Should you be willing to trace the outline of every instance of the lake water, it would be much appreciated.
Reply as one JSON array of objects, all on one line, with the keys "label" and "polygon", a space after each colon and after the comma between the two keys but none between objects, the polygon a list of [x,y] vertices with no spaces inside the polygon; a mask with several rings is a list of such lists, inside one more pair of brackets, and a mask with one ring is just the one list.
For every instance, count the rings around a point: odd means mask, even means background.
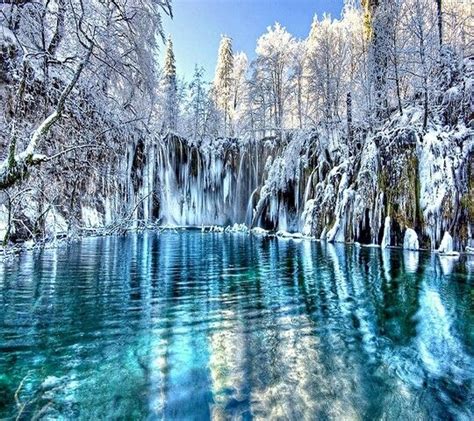
[{"label": "lake water", "polygon": [[465,257],[456,262],[433,254],[364,248],[234,234],[203,233],[195,231],[136,234],[122,237],[91,238],[60,248],[21,254],[19,258],[0,265],[0,419],[181,419],[386,419],[474,419],[474,267]]}]

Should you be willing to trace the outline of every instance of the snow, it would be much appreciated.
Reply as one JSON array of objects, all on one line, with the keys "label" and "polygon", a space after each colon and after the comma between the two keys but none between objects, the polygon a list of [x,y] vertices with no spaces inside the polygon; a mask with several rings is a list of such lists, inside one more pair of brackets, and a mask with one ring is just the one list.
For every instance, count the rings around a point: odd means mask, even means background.
[{"label": "snow", "polygon": [[406,250],[419,250],[419,245],[418,236],[416,232],[412,229],[411,228],[407,228],[404,235],[403,249]]},{"label": "snow", "polygon": [[320,237],[321,242],[322,241],[327,241],[327,229],[328,228],[324,227]]},{"label": "snow", "polygon": [[[316,201],[313,199],[309,199],[311,200],[306,201],[304,207],[301,218],[303,228],[301,230],[304,236],[311,236],[312,234],[313,213],[316,206]],[[306,197],[306,192],[305,195]]]},{"label": "snow", "polygon": [[276,234],[277,237],[293,239],[302,239],[304,238],[303,234],[299,233],[293,233],[282,230],[279,230]]},{"label": "snow", "polygon": [[45,222],[46,228],[46,234],[51,237],[55,238],[59,235],[63,235],[67,233],[68,229],[68,224],[63,216],[58,213],[54,208],[47,213]]},{"label": "snow", "polygon": [[[326,238],[328,242],[346,242],[345,234],[345,230],[347,222],[348,212],[347,212],[349,204],[354,194],[353,190],[343,188],[342,199],[338,203],[336,209],[336,220],[332,228],[328,232]],[[341,181],[340,185],[345,186],[347,183],[347,175],[343,173],[343,181]]]},{"label": "snow", "polygon": [[266,230],[262,228],[258,227],[256,227],[251,229],[251,233],[254,235],[261,236],[267,236],[271,234]]},{"label": "snow", "polygon": [[225,231],[225,227],[221,226],[203,226],[205,225],[201,226],[201,232],[221,233],[222,233]]},{"label": "snow", "polygon": [[[423,214],[427,233],[430,237],[432,250],[440,242],[441,236],[448,223],[443,215],[448,206],[455,208],[458,188],[464,188],[456,183],[456,171],[461,167],[461,163],[468,155],[473,146],[472,136],[467,136],[461,126],[458,131],[450,133],[442,132],[439,128],[433,129],[424,135],[422,143],[418,145],[420,192],[420,204]],[[457,144],[457,139],[466,136],[462,151]]]},{"label": "snow", "polygon": [[225,228],[225,232],[230,233],[249,233],[249,228],[244,224],[238,224],[236,223],[231,226],[229,226]]},{"label": "snow", "polygon": [[2,25],[0,25],[0,47],[12,46],[16,46],[17,44],[15,36],[11,30],[6,27]]},{"label": "snow", "polygon": [[454,252],[453,239],[451,235],[450,235],[448,231],[447,230],[444,234],[443,238],[439,247],[437,251],[441,254],[454,256],[459,255],[459,253],[455,251]]},{"label": "snow", "polygon": [[87,206],[82,206],[81,210],[82,216],[82,221],[85,227],[90,228],[96,228],[101,226],[102,224],[102,217],[100,213],[94,208]]},{"label": "snow", "polygon": [[1,205],[0,208],[0,242],[3,242],[7,233],[8,225],[8,211],[5,205]]}]

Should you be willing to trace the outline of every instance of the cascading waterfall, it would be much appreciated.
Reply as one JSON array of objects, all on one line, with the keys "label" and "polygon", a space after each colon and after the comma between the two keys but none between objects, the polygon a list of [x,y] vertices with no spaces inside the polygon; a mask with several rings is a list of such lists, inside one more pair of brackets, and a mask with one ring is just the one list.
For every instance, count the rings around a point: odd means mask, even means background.
[{"label": "cascading waterfall", "polygon": [[159,219],[162,225],[188,226],[241,224],[249,222],[249,201],[252,201],[259,187],[263,182],[264,170],[259,164],[263,161],[253,158],[266,153],[264,149],[255,142],[242,146],[231,140],[218,140],[208,144],[196,146],[176,136],[168,136],[160,145],[156,162],[157,171],[156,186],[160,199]]},{"label": "cascading waterfall", "polygon": [[[435,171],[432,161],[439,143],[431,134],[432,141],[420,143],[423,135],[412,129],[394,129],[390,124],[385,132],[361,137],[359,151],[350,150],[344,143],[344,132],[326,129],[288,133],[281,139],[275,137],[257,140],[227,139],[206,139],[198,143],[173,135],[149,143],[137,141],[128,151],[125,165],[127,179],[120,197],[110,203],[123,203],[126,196],[129,207],[135,207],[133,218],[166,226],[225,226],[239,224],[275,231],[298,232],[331,242],[356,242],[386,246],[403,246],[404,233],[413,228],[417,233],[423,247],[437,248],[445,231],[455,226],[452,236],[457,250],[468,242],[460,236],[465,231],[469,232],[470,224],[465,211],[458,210],[447,216],[442,210],[444,206],[466,195],[466,185],[454,181],[466,178],[470,152],[474,145],[467,132],[455,133],[447,139],[454,145],[464,139],[463,153],[451,158],[446,150],[437,160],[447,177],[438,173],[439,182],[431,183],[429,177],[420,176]],[[433,208],[433,197],[438,198]],[[458,173],[451,175],[457,167]]]},{"label": "cascading waterfall", "polygon": [[[298,175],[304,173],[305,160],[300,158],[299,151],[293,155],[297,168],[292,175],[286,175],[284,165],[280,165],[280,173],[274,171],[279,164],[282,152],[289,145],[274,139],[244,142],[234,139],[213,139],[197,145],[177,136],[169,135],[158,145],[156,156],[149,154],[147,165],[154,159],[155,175],[145,180],[150,186],[141,188],[142,194],[154,190],[159,198],[159,209],[151,209],[146,215],[158,215],[160,225],[183,226],[222,225],[245,224],[250,227],[259,226],[272,230],[297,231],[301,230],[301,216],[307,191],[308,177]],[[282,186],[272,186],[271,181],[276,176],[282,180]]]}]

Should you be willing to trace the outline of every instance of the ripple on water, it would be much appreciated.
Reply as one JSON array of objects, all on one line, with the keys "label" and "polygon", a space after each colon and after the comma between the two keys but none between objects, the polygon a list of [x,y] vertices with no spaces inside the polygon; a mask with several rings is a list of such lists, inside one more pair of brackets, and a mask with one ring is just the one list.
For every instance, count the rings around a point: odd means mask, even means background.
[{"label": "ripple on water", "polygon": [[0,418],[15,417],[18,411],[13,392],[19,388],[18,399],[25,407],[25,419],[41,413],[46,418],[86,419],[119,418],[225,419],[230,418],[299,419],[473,419],[474,392],[474,326],[473,273],[461,258],[447,265],[427,253],[408,254],[395,250],[364,249],[306,241],[298,242],[242,235],[185,233],[147,233],[121,237],[93,238],[61,248],[23,254],[17,261],[3,263],[0,273]]}]

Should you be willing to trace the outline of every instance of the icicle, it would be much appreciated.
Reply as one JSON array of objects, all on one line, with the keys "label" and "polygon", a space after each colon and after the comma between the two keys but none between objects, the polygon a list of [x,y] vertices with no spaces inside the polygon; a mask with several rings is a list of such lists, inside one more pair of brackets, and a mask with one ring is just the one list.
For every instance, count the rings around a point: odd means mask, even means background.
[{"label": "icicle", "polygon": [[391,240],[391,219],[388,215],[385,219],[384,226],[384,231],[381,246],[382,248],[386,248],[390,246]]}]

